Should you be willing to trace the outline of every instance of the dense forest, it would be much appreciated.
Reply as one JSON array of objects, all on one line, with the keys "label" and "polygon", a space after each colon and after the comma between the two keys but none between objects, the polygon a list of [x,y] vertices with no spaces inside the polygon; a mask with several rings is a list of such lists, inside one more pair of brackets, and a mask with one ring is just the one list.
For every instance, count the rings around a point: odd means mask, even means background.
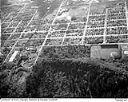
[{"label": "dense forest", "polygon": [[[96,61],[89,59],[86,61],[77,60],[51,59],[40,59],[33,68],[29,69],[26,69],[22,67],[18,67],[13,63],[5,63],[0,65],[0,91],[1,89],[0,97],[38,97],[42,98],[57,97],[69,98],[73,97],[92,98],[127,98],[128,96],[128,73],[124,68],[124,66],[115,66],[115,69],[111,68],[111,66],[107,66],[104,61]],[[118,63],[127,63],[128,60],[128,59],[118,61]],[[127,64],[126,64],[125,68],[128,68]],[[118,69],[119,67],[119,70],[115,70],[116,68]],[[117,64],[117,61],[114,62]],[[108,63],[108,61],[105,62]]]}]

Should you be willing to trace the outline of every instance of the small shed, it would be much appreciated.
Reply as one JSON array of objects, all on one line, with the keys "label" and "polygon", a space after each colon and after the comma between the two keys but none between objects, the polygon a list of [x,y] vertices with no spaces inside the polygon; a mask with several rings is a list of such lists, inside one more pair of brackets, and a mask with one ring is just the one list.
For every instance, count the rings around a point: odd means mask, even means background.
[{"label": "small shed", "polygon": [[121,51],[119,45],[115,44],[104,44],[102,45],[95,45],[91,47],[91,58],[96,59],[96,58],[101,59],[108,59],[112,57],[113,58],[120,58],[121,56]]},{"label": "small shed", "polygon": [[10,59],[9,58],[9,62],[13,62],[17,55],[18,55],[19,51],[15,51],[12,55]]}]

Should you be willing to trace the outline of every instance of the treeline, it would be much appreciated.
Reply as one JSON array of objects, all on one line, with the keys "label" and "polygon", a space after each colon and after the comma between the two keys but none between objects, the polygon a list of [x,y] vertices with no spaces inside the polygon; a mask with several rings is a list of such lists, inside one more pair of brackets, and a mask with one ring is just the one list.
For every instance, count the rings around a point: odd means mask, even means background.
[{"label": "treeline", "polygon": [[[38,61],[31,72],[27,71],[26,71],[22,68],[19,68],[19,72],[18,70],[16,71],[17,67],[15,69],[13,65],[11,70],[10,68],[11,74],[9,71],[5,71],[1,74],[0,75],[0,81],[1,85],[0,87],[1,93],[0,97],[38,97],[42,98],[57,97],[69,98],[74,97],[91,98],[100,98],[104,97],[105,98],[127,98],[128,96],[128,75],[121,72],[113,71],[106,67],[101,66],[89,61],[85,63],[85,62],[69,60],[61,60],[54,59],[50,60],[42,60]],[[27,73],[29,73],[28,77],[26,72]],[[8,66],[3,66],[6,67]]]},{"label": "treeline", "polygon": [[70,46],[58,46],[44,47],[41,53],[40,57],[43,58],[47,59],[52,58],[64,59],[67,58],[76,58],[74,59],[81,58],[85,58],[90,56],[90,49],[91,47],[90,46],[80,45],[72,45],[74,46],[68,45]]}]

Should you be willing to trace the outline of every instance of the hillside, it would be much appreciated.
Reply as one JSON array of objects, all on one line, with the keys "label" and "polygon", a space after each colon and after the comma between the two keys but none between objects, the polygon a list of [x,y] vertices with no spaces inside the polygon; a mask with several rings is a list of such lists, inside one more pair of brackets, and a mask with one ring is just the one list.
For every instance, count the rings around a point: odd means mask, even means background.
[{"label": "hillside", "polygon": [[110,65],[109,67],[105,60],[103,65],[103,61],[99,61],[87,59],[75,59],[69,60],[49,59],[40,59],[37,63],[32,69],[33,70],[27,70],[21,67],[17,68],[14,64],[10,63],[11,64],[8,63],[2,66],[4,68],[0,73],[0,77],[1,85],[0,89],[2,93],[1,94],[0,96],[3,97],[39,97],[43,98],[47,97],[71,97],[94,98],[108,97],[111,98],[126,98],[128,95],[128,72],[124,69],[120,67],[121,68],[114,67]]}]

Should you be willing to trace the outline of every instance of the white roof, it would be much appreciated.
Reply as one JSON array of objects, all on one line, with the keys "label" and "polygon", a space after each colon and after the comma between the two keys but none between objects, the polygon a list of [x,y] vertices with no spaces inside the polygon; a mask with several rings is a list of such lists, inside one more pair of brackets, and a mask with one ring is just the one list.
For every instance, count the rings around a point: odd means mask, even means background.
[{"label": "white roof", "polygon": [[12,55],[9,61],[10,62],[12,62],[15,58],[19,51],[15,51]]}]

